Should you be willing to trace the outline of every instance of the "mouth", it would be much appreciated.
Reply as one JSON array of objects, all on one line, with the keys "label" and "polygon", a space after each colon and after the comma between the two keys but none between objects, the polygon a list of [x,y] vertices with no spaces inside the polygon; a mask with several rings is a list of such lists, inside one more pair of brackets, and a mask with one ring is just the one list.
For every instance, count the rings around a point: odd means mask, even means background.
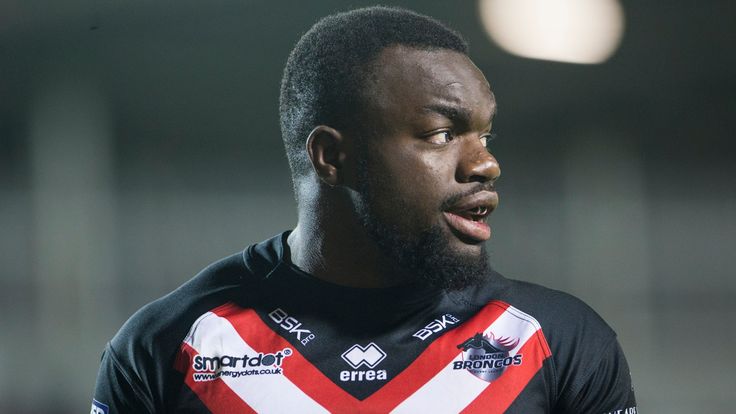
[{"label": "mouth", "polygon": [[483,190],[475,193],[461,199],[443,213],[446,220],[453,232],[464,241],[470,243],[476,243],[487,241],[491,236],[491,231],[490,226],[486,223],[486,219],[496,207],[498,203],[498,197],[496,191],[487,191]]}]

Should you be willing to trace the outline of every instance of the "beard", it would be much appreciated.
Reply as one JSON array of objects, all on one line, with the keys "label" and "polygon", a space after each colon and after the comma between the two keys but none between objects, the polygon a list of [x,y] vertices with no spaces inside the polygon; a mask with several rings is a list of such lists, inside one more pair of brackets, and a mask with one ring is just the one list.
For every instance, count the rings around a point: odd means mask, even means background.
[{"label": "beard", "polygon": [[451,251],[446,235],[439,226],[433,226],[415,235],[404,235],[398,230],[386,225],[380,218],[374,215],[366,215],[361,218],[368,233],[383,253],[396,265],[394,273],[396,278],[407,283],[422,282],[434,287],[450,290],[460,290],[470,286],[476,285],[487,279],[490,270],[485,245],[478,256],[462,255]]},{"label": "beard", "polygon": [[[477,255],[463,254],[452,249],[448,234],[440,225],[427,225],[423,230],[409,230],[405,222],[403,226],[388,219],[396,214],[381,213],[375,206],[387,205],[386,200],[391,198],[392,210],[400,212],[412,211],[411,207],[406,205],[400,197],[396,197],[397,191],[392,191],[391,184],[370,175],[369,171],[382,171],[371,167],[366,153],[362,155],[357,178],[357,191],[360,197],[358,212],[359,219],[369,236],[391,263],[387,272],[400,283],[423,283],[437,288],[449,290],[460,290],[470,286],[477,285],[489,278],[491,269],[485,244]],[[439,205],[437,214],[441,214]]]}]

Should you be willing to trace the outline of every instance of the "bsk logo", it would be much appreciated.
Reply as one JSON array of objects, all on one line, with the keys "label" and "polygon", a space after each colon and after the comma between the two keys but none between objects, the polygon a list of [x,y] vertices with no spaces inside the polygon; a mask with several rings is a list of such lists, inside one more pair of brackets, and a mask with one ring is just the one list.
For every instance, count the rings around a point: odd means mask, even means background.
[{"label": "bsk logo", "polygon": [[365,347],[361,347],[360,345],[356,344],[342,354],[342,358],[355,369],[359,368],[361,365],[365,365],[369,368],[374,368],[386,357],[386,353],[373,343],[372,342]]},{"label": "bsk logo", "polygon": [[303,324],[293,317],[289,316],[283,309],[277,308],[268,314],[269,317],[282,328],[291,334],[296,334],[297,338],[301,343],[302,345],[306,345],[316,337],[310,330],[304,329],[299,329]]},{"label": "bsk logo", "polygon": [[[341,355],[342,359],[356,370],[344,370],[340,372],[340,380],[344,382],[347,381],[364,381],[387,380],[387,370],[372,370],[377,366],[386,358],[387,354],[373,342],[364,347],[356,344],[351,347]],[[362,365],[370,369],[364,370],[358,370]]]},{"label": "bsk logo", "polygon": [[411,336],[418,338],[423,341],[435,333],[439,332],[443,330],[449,325],[453,325],[459,322],[459,319],[449,313],[444,315],[440,318],[434,320],[418,331]]}]

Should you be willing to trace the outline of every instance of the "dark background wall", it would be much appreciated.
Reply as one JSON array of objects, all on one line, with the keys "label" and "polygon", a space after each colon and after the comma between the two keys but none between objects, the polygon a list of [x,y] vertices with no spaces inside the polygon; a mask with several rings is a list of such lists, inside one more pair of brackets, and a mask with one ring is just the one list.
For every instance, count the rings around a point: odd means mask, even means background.
[{"label": "dark background wall", "polygon": [[[181,284],[207,263],[292,226],[297,218],[278,130],[277,98],[282,67],[291,47],[319,16],[369,2],[224,1],[4,0],[0,4],[0,337],[0,412],[77,412],[87,409],[101,349],[129,315],[139,307]],[[624,1],[626,28],[617,54],[602,65],[575,65],[517,58],[494,46],[482,28],[476,2],[416,1],[393,2],[437,17],[462,31],[471,42],[471,55],[493,85],[499,103],[494,150],[502,165],[501,206],[493,215],[492,261],[503,274],[575,293],[596,308],[618,332],[631,363],[641,407],[648,412],[732,412],[736,402],[733,390],[736,301],[735,255],[736,205],[733,119],[736,114],[734,2],[723,1]]]}]

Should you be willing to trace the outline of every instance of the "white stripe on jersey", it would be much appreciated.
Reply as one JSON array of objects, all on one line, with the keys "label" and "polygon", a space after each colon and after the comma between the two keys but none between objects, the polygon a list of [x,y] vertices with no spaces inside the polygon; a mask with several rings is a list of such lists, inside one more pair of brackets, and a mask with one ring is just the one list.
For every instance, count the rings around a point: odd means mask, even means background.
[{"label": "white stripe on jersey", "polygon": [[[459,412],[466,407],[481,394],[490,383],[479,378],[464,370],[453,370],[453,362],[462,360],[462,351],[454,359],[429,381],[395,408],[391,413],[410,413],[423,412],[430,408],[434,412]],[[541,328],[538,322],[532,317],[510,306],[492,323],[484,330],[483,334],[488,335],[492,332],[496,338],[506,337],[513,338],[519,338],[519,344],[509,352],[509,356],[514,356],[536,331]]]},{"label": "white stripe on jersey", "polygon": [[[308,396],[287,378],[281,374],[261,375],[244,376],[236,378],[225,376],[219,378],[244,401],[257,412],[292,413],[329,413],[326,409]],[[243,340],[229,321],[211,312],[207,312],[196,321],[185,339],[186,343],[203,356],[211,357],[227,355],[233,356],[254,355],[259,354]],[[192,375],[190,369],[186,375]]]}]

